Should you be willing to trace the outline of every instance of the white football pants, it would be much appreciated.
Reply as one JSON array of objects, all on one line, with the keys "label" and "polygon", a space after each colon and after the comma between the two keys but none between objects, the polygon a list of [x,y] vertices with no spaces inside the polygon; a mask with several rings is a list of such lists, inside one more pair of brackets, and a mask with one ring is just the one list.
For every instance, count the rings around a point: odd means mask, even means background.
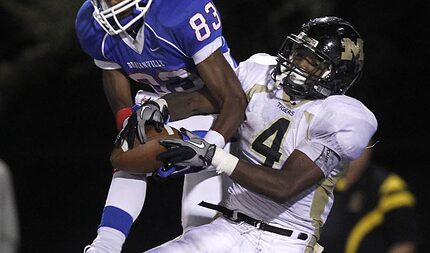
[{"label": "white football pants", "polygon": [[[210,223],[214,218],[217,212],[213,210],[199,206],[197,205],[202,201],[218,204],[226,197],[228,187],[232,184],[232,180],[225,174],[217,174],[215,170],[206,170],[197,173],[185,174],[184,179],[182,201],[181,222],[183,229]],[[177,128],[183,127],[191,131],[200,130],[209,130],[215,118],[214,116],[208,115],[202,116],[195,116],[179,121],[169,122],[168,125]],[[231,144],[228,142],[223,150],[229,151]]]},{"label": "white football pants", "polygon": [[[181,222],[183,229],[204,224],[211,222],[216,214],[216,211],[198,206],[199,202],[204,201],[217,204],[226,196],[228,187],[231,185],[232,181],[227,175],[218,175],[215,170],[209,171],[206,170],[201,172],[188,174],[184,176],[184,182],[182,200]],[[193,131],[199,130],[206,131],[210,129],[217,115],[197,115],[181,120],[169,122],[168,125],[173,127],[179,130],[182,126],[188,130]],[[156,94],[144,91],[138,91],[135,98],[135,103],[138,105],[149,98],[153,100],[159,98]],[[237,146],[227,142],[224,150],[229,151],[231,146],[236,150]]]},{"label": "white football pants", "polygon": [[291,237],[276,234],[258,229],[245,223],[235,223],[228,220],[223,217],[219,217],[213,223],[192,228],[184,232],[182,236],[174,240],[168,242],[145,252],[147,253],[195,253],[199,252],[210,253],[251,253],[255,252],[264,253],[317,253],[322,251],[322,248],[317,244],[314,236],[310,236],[307,240],[303,240],[297,239],[298,231],[293,232]]}]

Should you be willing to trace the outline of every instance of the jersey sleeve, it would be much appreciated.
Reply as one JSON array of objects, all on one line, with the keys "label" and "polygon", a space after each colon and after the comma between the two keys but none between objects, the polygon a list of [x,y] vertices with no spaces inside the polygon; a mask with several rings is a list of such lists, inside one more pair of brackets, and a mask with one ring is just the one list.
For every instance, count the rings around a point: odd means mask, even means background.
[{"label": "jersey sleeve", "polygon": [[347,96],[339,95],[331,96],[322,101],[322,103],[314,108],[310,108],[310,124],[308,134],[308,141],[321,144],[335,152],[341,160],[345,162],[357,159],[368,144],[370,139],[376,131],[377,127],[377,121],[373,113],[369,110],[359,101]]},{"label": "jersey sleeve", "polygon": [[247,77],[248,77],[248,68],[247,68],[249,64],[245,61],[241,62],[240,62],[238,66],[235,70],[236,75],[238,78],[241,84],[243,91],[247,92],[246,91],[250,88],[250,83]]},{"label": "jersey sleeve", "polygon": [[195,64],[197,64],[204,60],[223,45],[221,17],[213,2],[206,0],[199,0],[195,1],[188,1],[184,11],[174,14],[178,16],[178,22],[175,29],[178,43],[185,53],[187,55],[193,58]]},{"label": "jersey sleeve", "polygon": [[95,59],[94,58],[95,65],[104,70],[110,70],[117,69],[121,69],[122,67],[118,64],[114,62],[108,61],[103,61]]}]

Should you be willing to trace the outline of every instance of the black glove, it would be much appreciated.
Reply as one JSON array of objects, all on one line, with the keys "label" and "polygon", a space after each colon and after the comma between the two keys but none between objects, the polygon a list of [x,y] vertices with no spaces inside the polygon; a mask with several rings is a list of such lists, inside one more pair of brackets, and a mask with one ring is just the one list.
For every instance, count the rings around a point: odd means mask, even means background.
[{"label": "black glove", "polygon": [[161,132],[163,128],[165,123],[168,121],[169,115],[167,107],[167,104],[164,99],[159,99],[158,102],[151,100],[144,103],[135,113],[137,116],[137,130],[139,142],[143,144],[147,141],[147,137],[145,133],[145,125],[153,125],[157,131]]},{"label": "black glove", "polygon": [[167,148],[169,150],[160,154],[156,158],[164,163],[167,168],[173,165],[185,166],[204,167],[211,165],[213,156],[214,156],[216,148],[216,144],[211,144],[207,142],[203,139],[197,135],[189,131],[184,128],[179,129],[186,138],[186,140],[168,138],[160,140],[160,144]]},{"label": "black glove", "polygon": [[137,121],[137,117],[136,113],[134,113],[124,121],[124,126],[120,132],[118,134],[115,140],[114,145],[116,148],[122,148],[124,152],[134,147],[134,141],[136,134],[138,122]]}]

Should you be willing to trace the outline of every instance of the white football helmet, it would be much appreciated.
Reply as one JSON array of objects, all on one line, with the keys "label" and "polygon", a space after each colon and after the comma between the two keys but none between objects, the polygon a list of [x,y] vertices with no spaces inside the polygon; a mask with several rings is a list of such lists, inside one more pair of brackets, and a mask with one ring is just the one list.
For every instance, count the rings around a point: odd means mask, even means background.
[{"label": "white football helmet", "polygon": [[120,33],[124,32],[131,26],[144,16],[148,10],[153,0],[124,0],[118,3],[111,6],[108,5],[105,0],[91,0],[91,2],[94,7],[93,17],[108,34],[112,35],[116,35]]}]

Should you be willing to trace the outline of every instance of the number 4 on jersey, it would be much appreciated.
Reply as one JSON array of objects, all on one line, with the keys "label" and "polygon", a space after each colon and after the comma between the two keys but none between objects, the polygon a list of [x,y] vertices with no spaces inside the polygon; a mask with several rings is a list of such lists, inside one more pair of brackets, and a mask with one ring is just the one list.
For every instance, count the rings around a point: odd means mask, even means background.
[{"label": "number 4 on jersey", "polygon": [[283,153],[279,152],[283,138],[288,128],[290,121],[284,118],[280,118],[274,123],[260,134],[254,141],[252,144],[252,148],[257,152],[266,157],[263,165],[268,167],[272,167],[275,162],[279,162],[282,154]]}]

